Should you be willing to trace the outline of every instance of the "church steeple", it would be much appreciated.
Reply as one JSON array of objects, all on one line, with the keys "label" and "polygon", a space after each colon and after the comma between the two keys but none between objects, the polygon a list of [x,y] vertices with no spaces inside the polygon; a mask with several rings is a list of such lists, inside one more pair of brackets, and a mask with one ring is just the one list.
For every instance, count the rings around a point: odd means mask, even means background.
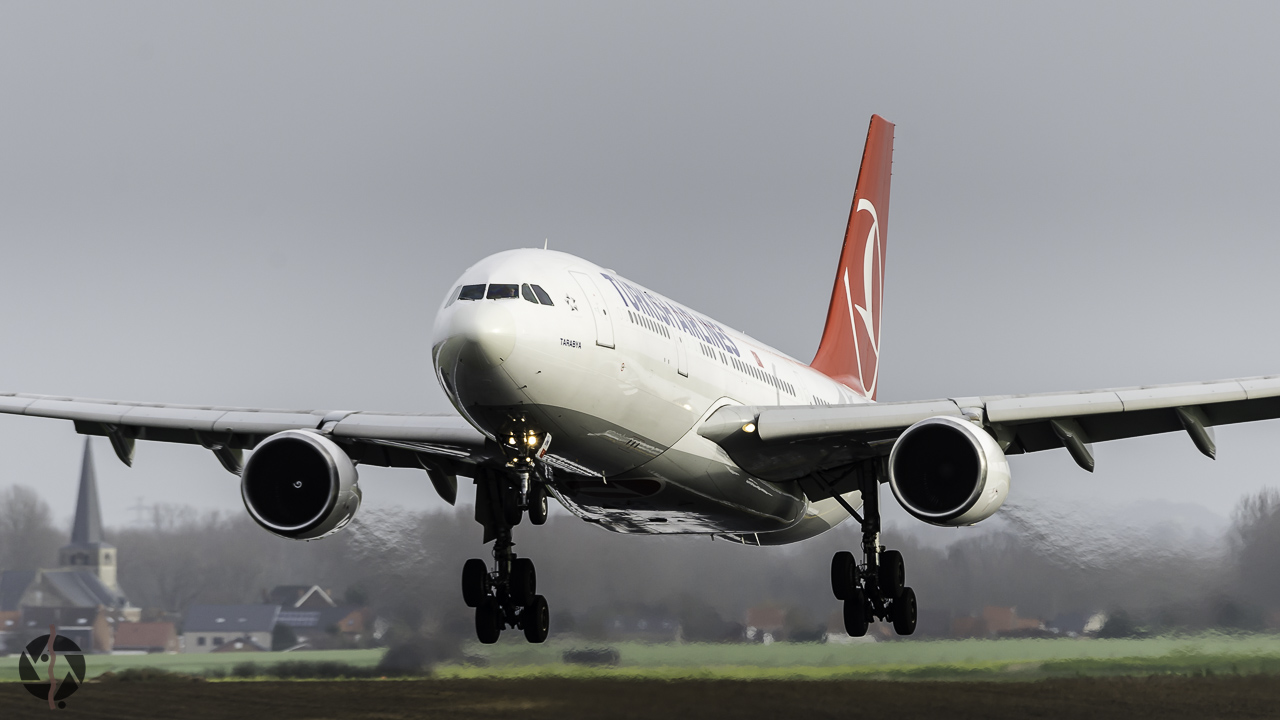
[{"label": "church steeple", "polygon": [[86,544],[102,542],[102,522],[92,455],[90,438],[86,436],[84,448],[76,512],[71,537],[71,544]]},{"label": "church steeple", "polygon": [[90,439],[86,438],[82,462],[77,505],[70,543],[59,550],[59,564],[65,569],[87,570],[95,574],[107,588],[118,594],[116,554],[116,548],[103,540],[101,512],[98,495]]}]

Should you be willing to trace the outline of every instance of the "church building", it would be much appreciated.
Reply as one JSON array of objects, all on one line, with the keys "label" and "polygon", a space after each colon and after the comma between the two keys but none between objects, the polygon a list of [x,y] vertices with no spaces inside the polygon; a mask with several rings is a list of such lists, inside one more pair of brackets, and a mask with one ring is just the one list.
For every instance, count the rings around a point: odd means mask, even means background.
[{"label": "church building", "polygon": [[26,584],[18,603],[21,614],[21,625],[25,634],[46,632],[49,625],[56,625],[59,634],[69,637],[87,652],[111,652],[114,641],[114,625],[123,622],[136,622],[140,617],[140,609],[132,607],[118,583],[116,548],[104,539],[90,440],[86,437],[75,516],[70,542],[59,550],[59,567],[24,573],[5,573],[4,584],[11,587],[19,583]]}]

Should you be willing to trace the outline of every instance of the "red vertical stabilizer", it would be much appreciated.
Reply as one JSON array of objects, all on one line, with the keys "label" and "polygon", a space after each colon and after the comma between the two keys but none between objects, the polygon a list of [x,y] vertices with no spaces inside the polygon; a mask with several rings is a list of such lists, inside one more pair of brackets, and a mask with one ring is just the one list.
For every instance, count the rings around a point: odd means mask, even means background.
[{"label": "red vertical stabilizer", "polygon": [[831,300],[821,341],[811,367],[844,384],[872,400],[876,398],[880,344],[880,334],[892,157],[893,125],[877,115],[872,115]]}]

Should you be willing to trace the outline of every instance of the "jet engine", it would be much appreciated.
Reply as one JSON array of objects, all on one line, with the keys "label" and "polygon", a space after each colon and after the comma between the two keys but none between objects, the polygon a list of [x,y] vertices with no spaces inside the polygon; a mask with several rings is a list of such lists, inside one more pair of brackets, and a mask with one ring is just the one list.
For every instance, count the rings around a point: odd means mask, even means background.
[{"label": "jet engine", "polygon": [[282,537],[298,540],[308,540],[326,536],[344,527],[354,516],[362,496],[357,484],[357,472],[354,463],[336,443],[317,433],[301,430],[287,430],[268,437],[257,446],[244,466],[241,485],[243,502],[253,519],[265,529]]},{"label": "jet engine", "polygon": [[988,433],[966,420],[949,416],[937,416],[920,421],[908,428],[895,442],[889,458],[889,484],[900,504],[914,517],[934,525],[952,527],[974,524],[991,516],[1000,508],[1009,491],[1010,468],[1003,451]]}]

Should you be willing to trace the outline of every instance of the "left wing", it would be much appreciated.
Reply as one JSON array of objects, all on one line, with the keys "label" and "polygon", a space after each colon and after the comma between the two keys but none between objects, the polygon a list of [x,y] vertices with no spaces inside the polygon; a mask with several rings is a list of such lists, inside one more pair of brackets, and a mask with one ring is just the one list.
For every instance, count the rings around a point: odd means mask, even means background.
[{"label": "left wing", "polygon": [[1280,418],[1280,375],[1208,382],[1075,392],[959,398],[908,402],[827,406],[723,407],[698,429],[700,434],[719,444],[742,469],[766,480],[798,481],[817,472],[841,470],[859,462],[888,455],[894,440],[911,425],[927,418],[942,415],[965,418],[986,429],[1008,455],[1065,447],[1079,466],[1092,472],[1094,465],[1091,443],[1176,431],[1186,431],[1196,448],[1212,459],[1216,455],[1213,426]]},{"label": "left wing", "polygon": [[10,393],[0,395],[0,413],[71,420],[80,434],[107,436],[120,460],[131,465],[137,439],[199,445],[211,450],[227,470],[238,475],[243,467],[242,450],[250,449],[269,436],[287,429],[308,429],[320,432],[342,446],[353,460],[370,466],[424,468],[438,491],[450,504],[456,500],[456,475],[471,476],[475,465],[500,456],[497,446],[458,415],[387,413],[361,411],[285,410],[143,403]]}]

